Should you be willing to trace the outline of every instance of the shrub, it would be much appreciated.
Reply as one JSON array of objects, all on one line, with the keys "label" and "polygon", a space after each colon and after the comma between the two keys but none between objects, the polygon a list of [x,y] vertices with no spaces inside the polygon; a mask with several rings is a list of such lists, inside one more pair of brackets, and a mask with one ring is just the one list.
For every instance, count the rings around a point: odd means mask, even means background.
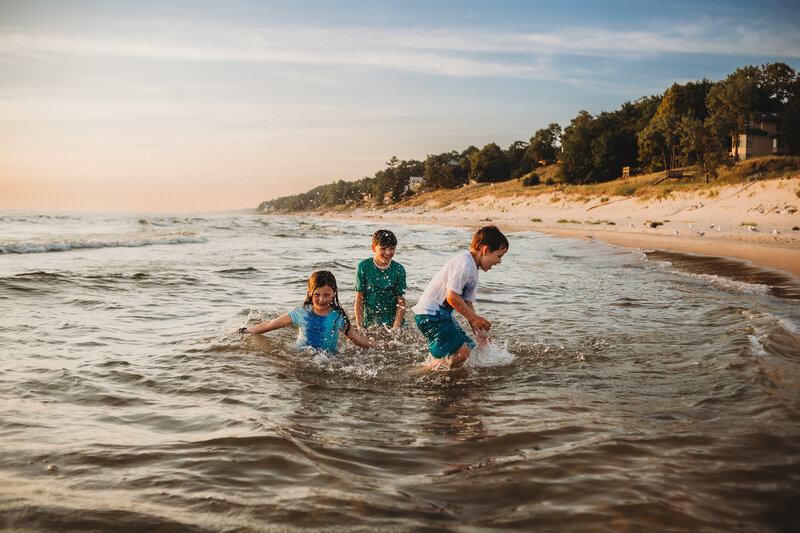
[{"label": "shrub", "polygon": [[540,179],[537,173],[532,173],[524,178],[523,177],[522,185],[526,187],[538,185],[540,184]]}]

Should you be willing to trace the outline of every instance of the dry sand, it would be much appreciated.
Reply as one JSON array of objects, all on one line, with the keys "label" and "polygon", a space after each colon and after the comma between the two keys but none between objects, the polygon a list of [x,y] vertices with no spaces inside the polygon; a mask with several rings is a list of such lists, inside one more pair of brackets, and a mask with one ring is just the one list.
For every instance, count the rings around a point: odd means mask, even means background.
[{"label": "dry sand", "polygon": [[[493,223],[506,232],[532,230],[564,237],[599,239],[617,245],[642,249],[659,249],[744,259],[756,264],[789,272],[800,278],[800,230],[791,229],[800,226],[800,178],[783,178],[716,187],[694,192],[674,192],[664,198],[643,201],[632,197],[619,197],[587,199],[565,197],[563,193],[555,192],[540,195],[495,198],[487,188],[487,196],[442,207],[430,203],[424,206],[313,213],[317,216],[407,223],[452,225],[474,228]],[[653,228],[649,222],[662,223]]]}]

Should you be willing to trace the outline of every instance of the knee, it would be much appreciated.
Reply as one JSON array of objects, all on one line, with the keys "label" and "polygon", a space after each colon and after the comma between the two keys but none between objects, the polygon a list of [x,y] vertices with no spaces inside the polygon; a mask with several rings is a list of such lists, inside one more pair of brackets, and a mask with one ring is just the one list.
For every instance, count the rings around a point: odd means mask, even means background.
[{"label": "knee", "polygon": [[456,366],[461,364],[465,362],[470,355],[470,348],[465,342],[452,356],[451,366]]}]

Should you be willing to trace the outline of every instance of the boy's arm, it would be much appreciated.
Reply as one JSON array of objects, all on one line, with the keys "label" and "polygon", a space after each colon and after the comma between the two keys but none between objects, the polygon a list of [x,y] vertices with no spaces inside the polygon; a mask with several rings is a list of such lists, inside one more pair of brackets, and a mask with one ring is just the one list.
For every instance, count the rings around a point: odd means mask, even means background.
[{"label": "boy's arm", "polygon": [[272,320],[263,322],[251,328],[241,330],[242,333],[259,334],[278,329],[290,325],[292,322],[291,316],[287,313]]},{"label": "boy's arm", "polygon": [[392,329],[394,331],[399,329],[402,325],[405,314],[406,308],[406,299],[402,296],[398,296],[397,301],[397,305],[395,317],[394,322]]},{"label": "boy's arm", "polygon": [[355,344],[362,347],[386,347],[385,343],[376,342],[362,335],[355,330],[355,328],[349,327],[345,333],[349,340],[350,340]]},{"label": "boy's arm", "polygon": [[475,313],[472,303],[466,301],[458,294],[451,290],[448,290],[446,301],[457,311],[465,317],[474,331],[485,330],[490,329],[491,325],[489,321]]},{"label": "boy's arm", "polygon": [[364,293],[360,291],[356,292],[355,309],[355,315],[356,327],[359,329],[363,327],[364,323]]}]

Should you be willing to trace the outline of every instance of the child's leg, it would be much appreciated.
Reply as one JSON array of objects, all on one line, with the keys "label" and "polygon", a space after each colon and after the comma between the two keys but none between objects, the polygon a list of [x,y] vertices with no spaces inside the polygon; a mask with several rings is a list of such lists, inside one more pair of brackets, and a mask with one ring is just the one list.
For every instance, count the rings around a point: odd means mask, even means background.
[{"label": "child's leg", "polygon": [[470,355],[470,349],[465,342],[455,353],[441,358],[436,358],[432,355],[429,355],[427,359],[423,362],[422,367],[429,370],[448,370],[452,368],[457,368],[463,365]]},{"label": "child's leg", "polygon": [[469,347],[465,342],[456,352],[448,357],[450,360],[449,368],[454,368],[463,365],[470,355],[471,352]]}]

